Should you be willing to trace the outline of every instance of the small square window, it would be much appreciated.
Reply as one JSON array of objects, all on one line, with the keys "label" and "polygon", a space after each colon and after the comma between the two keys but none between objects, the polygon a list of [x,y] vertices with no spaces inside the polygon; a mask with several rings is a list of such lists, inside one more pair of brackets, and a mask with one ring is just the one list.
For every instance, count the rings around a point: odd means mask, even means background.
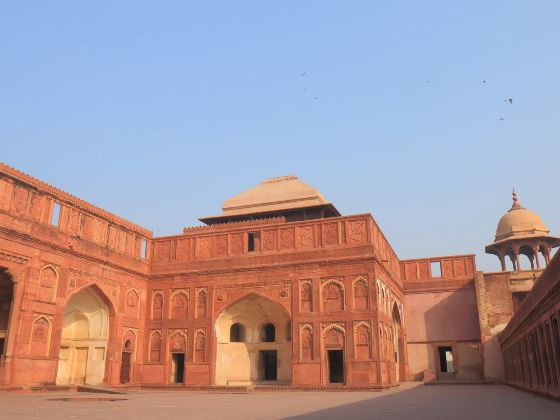
[{"label": "small square window", "polygon": [[434,277],[441,277],[441,262],[439,261],[433,261],[430,263],[431,267],[431,276]]}]

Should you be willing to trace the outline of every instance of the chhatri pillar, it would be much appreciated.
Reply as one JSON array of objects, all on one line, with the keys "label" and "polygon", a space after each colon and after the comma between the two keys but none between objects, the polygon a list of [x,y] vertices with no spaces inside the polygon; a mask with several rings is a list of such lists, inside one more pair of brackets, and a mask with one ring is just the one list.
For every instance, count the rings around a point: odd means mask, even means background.
[{"label": "chhatri pillar", "polygon": [[549,236],[550,231],[537,214],[523,207],[519,204],[516,192],[514,189],[512,195],[513,203],[510,209],[501,218],[497,227],[495,239],[493,243],[485,247],[486,253],[497,255],[500,260],[502,271],[507,271],[506,262],[507,255],[512,263],[513,271],[521,271],[520,255],[524,255],[529,259],[532,268],[540,269],[541,265],[538,253],[541,253],[546,264],[549,262],[552,249],[560,246],[560,238]]}]

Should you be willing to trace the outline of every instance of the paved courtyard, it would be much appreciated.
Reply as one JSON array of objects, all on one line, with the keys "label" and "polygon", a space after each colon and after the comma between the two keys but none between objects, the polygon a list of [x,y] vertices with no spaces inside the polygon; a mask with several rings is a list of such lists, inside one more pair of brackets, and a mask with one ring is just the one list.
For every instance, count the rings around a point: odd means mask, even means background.
[{"label": "paved courtyard", "polygon": [[[379,393],[357,392],[284,392],[242,393],[238,394],[172,391],[150,392],[131,392],[125,395],[74,393],[0,394],[0,416],[1,420],[22,419],[135,419],[167,419],[277,419],[281,418],[302,419],[403,419],[450,420],[473,419],[512,420],[519,419],[560,420],[560,403],[546,399],[505,386],[469,385],[424,386],[420,384],[405,384],[398,389]],[[98,398],[126,398],[118,401],[99,401]],[[80,400],[60,401],[64,398],[76,398]]]}]

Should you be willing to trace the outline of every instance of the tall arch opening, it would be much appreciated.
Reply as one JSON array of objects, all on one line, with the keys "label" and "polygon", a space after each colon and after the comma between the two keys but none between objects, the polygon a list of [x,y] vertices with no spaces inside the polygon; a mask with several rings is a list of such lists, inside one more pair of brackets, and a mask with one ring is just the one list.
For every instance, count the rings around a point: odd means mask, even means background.
[{"label": "tall arch opening", "polygon": [[7,340],[12,309],[12,305],[14,292],[14,288],[12,279],[6,270],[0,268],[0,370],[3,365],[3,361],[7,350]]},{"label": "tall arch opening", "polygon": [[401,381],[405,375],[404,371],[405,367],[404,344],[403,331],[401,318],[399,310],[396,301],[393,305],[392,315],[393,327],[393,359],[396,363],[396,378],[397,382]]},{"label": "tall arch opening", "polygon": [[274,381],[280,383],[291,383],[291,342],[286,338],[290,336],[285,330],[290,325],[290,315],[282,305],[260,295],[250,294],[223,309],[216,320],[215,331],[217,339],[215,384],[220,385],[242,385],[256,383],[263,381]]},{"label": "tall arch opening", "polygon": [[107,346],[109,331],[109,313],[108,308],[99,292],[93,287],[88,287],[78,292],[69,299],[64,308],[64,316],[56,384],[82,384],[95,385],[103,383],[105,373]]}]

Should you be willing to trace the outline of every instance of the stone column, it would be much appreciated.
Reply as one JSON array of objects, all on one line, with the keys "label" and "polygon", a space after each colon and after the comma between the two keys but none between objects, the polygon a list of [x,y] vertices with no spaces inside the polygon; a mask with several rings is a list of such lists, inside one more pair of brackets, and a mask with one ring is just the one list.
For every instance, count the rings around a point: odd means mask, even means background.
[{"label": "stone column", "polygon": [[505,259],[505,254],[501,253],[500,252],[498,256],[501,264],[501,267],[502,271],[507,271]]},{"label": "stone column", "polygon": [[532,247],[533,250],[536,263],[536,266],[537,270],[540,270],[540,262],[538,254],[539,253],[539,249],[538,245]]}]

